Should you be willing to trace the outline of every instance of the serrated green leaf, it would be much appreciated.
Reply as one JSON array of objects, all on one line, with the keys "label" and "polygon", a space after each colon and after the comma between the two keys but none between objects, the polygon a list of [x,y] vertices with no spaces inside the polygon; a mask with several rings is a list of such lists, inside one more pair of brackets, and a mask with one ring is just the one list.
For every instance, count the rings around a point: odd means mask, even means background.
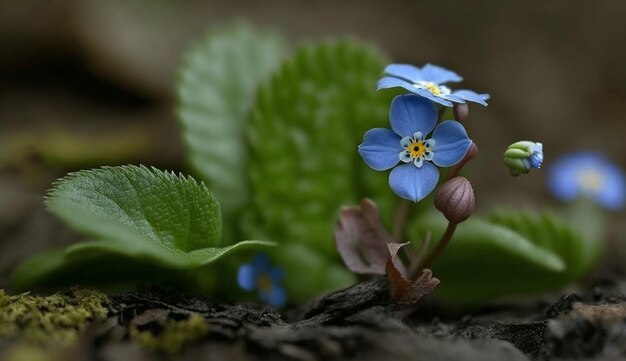
[{"label": "serrated green leaf", "polygon": [[[72,245],[63,251],[48,252],[28,260],[14,272],[14,280],[21,287],[63,274],[68,276],[65,282],[80,280],[95,281],[88,276],[110,274],[107,280],[112,283],[119,280],[116,276],[124,275],[124,280],[138,276],[132,272],[146,273],[149,279],[152,269],[194,269],[215,261],[234,250],[256,248],[272,245],[268,242],[254,241],[241,242],[228,247],[219,247],[221,232],[221,217],[219,205],[205,186],[191,178],[140,166],[123,166],[104,168],[74,173],[56,183],[46,201],[50,211],[62,219],[71,227],[92,237],[98,241]],[[67,272],[76,268],[83,272]],[[85,271],[97,265],[97,270]]]},{"label": "serrated green leaf", "polygon": [[196,173],[206,182],[220,202],[227,218],[236,210],[244,204],[247,198],[245,179],[245,148],[242,141],[242,131],[245,125],[249,108],[259,83],[267,78],[280,63],[286,51],[282,39],[273,33],[258,30],[244,24],[236,24],[227,28],[210,31],[207,37],[186,53],[177,84],[178,102],[178,117],[181,123],[184,142],[187,148],[189,162]]},{"label": "serrated green leaf", "polygon": [[[508,295],[529,294],[562,287],[581,276],[587,269],[583,266],[584,254],[584,242],[567,225],[557,222],[552,216],[500,210],[487,220],[473,218],[459,225],[452,241],[433,266],[434,274],[442,281],[436,292],[442,297],[459,302],[478,302]],[[420,240],[428,229],[432,231],[434,240],[438,240],[443,233],[447,223],[441,215],[431,215],[420,226]]]},{"label": "serrated green leaf", "polygon": [[128,236],[128,245],[143,241],[141,247],[154,243],[164,249],[187,252],[202,248],[219,246],[221,241],[221,216],[219,204],[203,184],[199,184],[191,177],[178,176],[170,172],[163,172],[153,168],[130,166],[108,167],[74,173],[58,182],[51,191],[46,201],[49,210],[71,226],[100,238],[114,238],[122,242]]},{"label": "serrated green leaf", "polygon": [[343,41],[303,47],[283,64],[270,81],[259,89],[256,103],[253,107],[247,129],[249,143],[248,166],[252,200],[251,213],[245,218],[256,223],[248,228],[263,229],[268,238],[281,242],[303,243],[323,257],[337,257],[332,236],[340,206],[357,203],[363,197],[374,197],[385,216],[394,197],[388,187],[386,174],[375,172],[365,166],[357,153],[357,147],[367,129],[388,125],[388,109],[392,95],[375,92],[375,85],[386,63],[385,58],[372,48],[356,42]]}]

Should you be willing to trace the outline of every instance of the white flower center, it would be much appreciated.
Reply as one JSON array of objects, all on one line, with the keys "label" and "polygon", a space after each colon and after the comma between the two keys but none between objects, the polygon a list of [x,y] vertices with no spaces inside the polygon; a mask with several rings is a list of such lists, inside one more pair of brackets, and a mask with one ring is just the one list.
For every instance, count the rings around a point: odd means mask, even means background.
[{"label": "white flower center", "polygon": [[414,84],[413,84],[416,88],[421,89],[425,89],[432,93],[432,94],[436,96],[444,95],[449,95],[451,92],[450,88],[447,87],[433,82],[420,81]]},{"label": "white flower center", "polygon": [[399,153],[399,159],[403,162],[407,163],[412,161],[416,167],[421,168],[425,160],[429,161],[433,159],[434,154],[433,149],[435,145],[435,140],[431,139],[425,140],[423,135],[421,132],[417,132],[411,137],[405,137],[401,139],[400,143],[404,150]]}]

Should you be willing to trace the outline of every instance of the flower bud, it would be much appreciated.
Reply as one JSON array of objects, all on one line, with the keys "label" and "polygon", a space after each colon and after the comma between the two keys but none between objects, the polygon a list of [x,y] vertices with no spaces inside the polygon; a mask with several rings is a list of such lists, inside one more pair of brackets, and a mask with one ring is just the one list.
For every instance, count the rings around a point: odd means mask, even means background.
[{"label": "flower bud", "polygon": [[470,182],[465,177],[457,176],[447,181],[439,187],[435,199],[435,206],[446,218],[451,223],[457,224],[466,220],[473,212],[475,204],[474,192]]},{"label": "flower bud", "polygon": [[504,153],[504,163],[509,168],[511,175],[516,176],[520,174],[525,174],[529,172],[532,167],[537,169],[541,167],[543,160],[543,150],[542,143],[527,141],[520,141],[510,145]]},{"label": "flower bud", "polygon": [[467,118],[469,113],[469,108],[468,104],[464,103],[455,103],[453,107],[453,113],[456,120],[460,122],[464,122]]}]

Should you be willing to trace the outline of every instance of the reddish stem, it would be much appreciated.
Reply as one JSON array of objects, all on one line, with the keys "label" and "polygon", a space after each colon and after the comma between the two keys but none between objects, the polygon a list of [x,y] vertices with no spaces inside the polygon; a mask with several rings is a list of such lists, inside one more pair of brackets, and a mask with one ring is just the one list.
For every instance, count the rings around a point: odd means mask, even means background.
[{"label": "reddish stem", "polygon": [[[423,265],[420,269],[431,268],[432,263],[437,259],[440,254],[450,241],[456,229],[457,225],[456,223],[449,222],[447,227],[445,231],[437,245],[435,249],[429,256],[426,260]],[[411,277],[415,277],[417,275],[412,273]]]},{"label": "reddish stem", "polygon": [[446,180],[452,179],[453,178],[457,176],[458,174],[467,163],[474,158],[475,158],[478,153],[478,149],[475,143],[473,141],[467,153],[461,162],[456,165],[448,174]]}]

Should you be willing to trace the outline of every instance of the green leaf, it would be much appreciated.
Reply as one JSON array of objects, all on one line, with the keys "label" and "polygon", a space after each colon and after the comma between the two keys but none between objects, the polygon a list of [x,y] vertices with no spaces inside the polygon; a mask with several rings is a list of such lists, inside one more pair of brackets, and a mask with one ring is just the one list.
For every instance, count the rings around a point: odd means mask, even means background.
[{"label": "green leaf", "polygon": [[606,233],[608,228],[606,215],[601,207],[594,201],[585,197],[582,197],[567,205],[564,209],[560,209],[555,215],[580,236],[585,243],[585,247],[583,267],[586,270],[590,269],[600,258],[605,247]]},{"label": "green leaf", "polygon": [[268,78],[271,73],[280,63],[286,51],[283,41],[276,34],[258,30],[244,24],[236,24],[229,27],[213,30],[201,41],[185,54],[177,85],[178,101],[178,115],[182,128],[183,139],[187,149],[189,162],[197,175],[206,182],[220,202],[227,218],[247,201],[245,178],[246,155],[242,137],[249,109],[259,83]]},{"label": "green leaf", "polygon": [[323,257],[337,257],[332,235],[341,205],[358,203],[362,197],[373,197],[385,215],[389,214],[393,197],[387,183],[387,173],[369,170],[357,153],[357,148],[368,128],[388,126],[388,110],[392,94],[375,92],[375,85],[387,61],[375,49],[349,40],[303,47],[286,61],[270,81],[260,88],[250,116],[247,132],[249,142],[248,165],[252,204],[245,218],[247,229],[262,230],[268,239],[305,244]]},{"label": "green leaf", "polygon": [[559,255],[564,261],[566,265],[566,282],[570,282],[583,276],[591,269],[602,249],[602,242],[598,239],[587,239],[586,234],[580,231],[570,223],[566,222],[554,215],[550,214],[538,215],[534,213],[500,209],[490,216],[491,222],[510,228],[540,246],[550,250]]},{"label": "green leaf", "polygon": [[[254,241],[241,242],[228,247],[219,247],[221,234],[221,217],[219,205],[205,186],[191,178],[140,166],[120,166],[73,173],[57,182],[47,198],[47,208],[75,230],[87,234],[98,241],[75,244],[62,251],[52,251],[33,257],[15,271],[14,280],[17,284],[23,286],[41,281],[56,274],[68,274],[67,269],[84,271],[80,273],[69,273],[69,278],[89,279],[89,274],[109,274],[112,282],[116,281],[115,275],[133,278],[133,271],[158,268],[183,270],[197,268],[211,263],[233,251],[272,245],[268,242]],[[93,266],[99,269],[84,273]]]},{"label": "green leaf", "polygon": [[[487,220],[473,218],[459,225],[451,242],[433,266],[433,273],[442,281],[436,292],[443,297],[458,302],[474,303],[508,295],[530,294],[562,287],[582,276],[588,270],[584,263],[585,243],[568,225],[557,222],[553,216],[500,210]],[[443,233],[447,223],[440,214],[430,216],[419,226],[421,240],[429,229],[433,231],[432,240],[438,240]]]},{"label": "green leaf", "polygon": [[356,282],[356,275],[350,272],[343,266],[321,255],[305,245],[293,243],[279,246],[270,251],[271,255],[278,265],[285,268],[285,273],[284,286],[289,296],[290,302],[298,304],[303,303],[321,295],[325,292],[348,287]]}]

